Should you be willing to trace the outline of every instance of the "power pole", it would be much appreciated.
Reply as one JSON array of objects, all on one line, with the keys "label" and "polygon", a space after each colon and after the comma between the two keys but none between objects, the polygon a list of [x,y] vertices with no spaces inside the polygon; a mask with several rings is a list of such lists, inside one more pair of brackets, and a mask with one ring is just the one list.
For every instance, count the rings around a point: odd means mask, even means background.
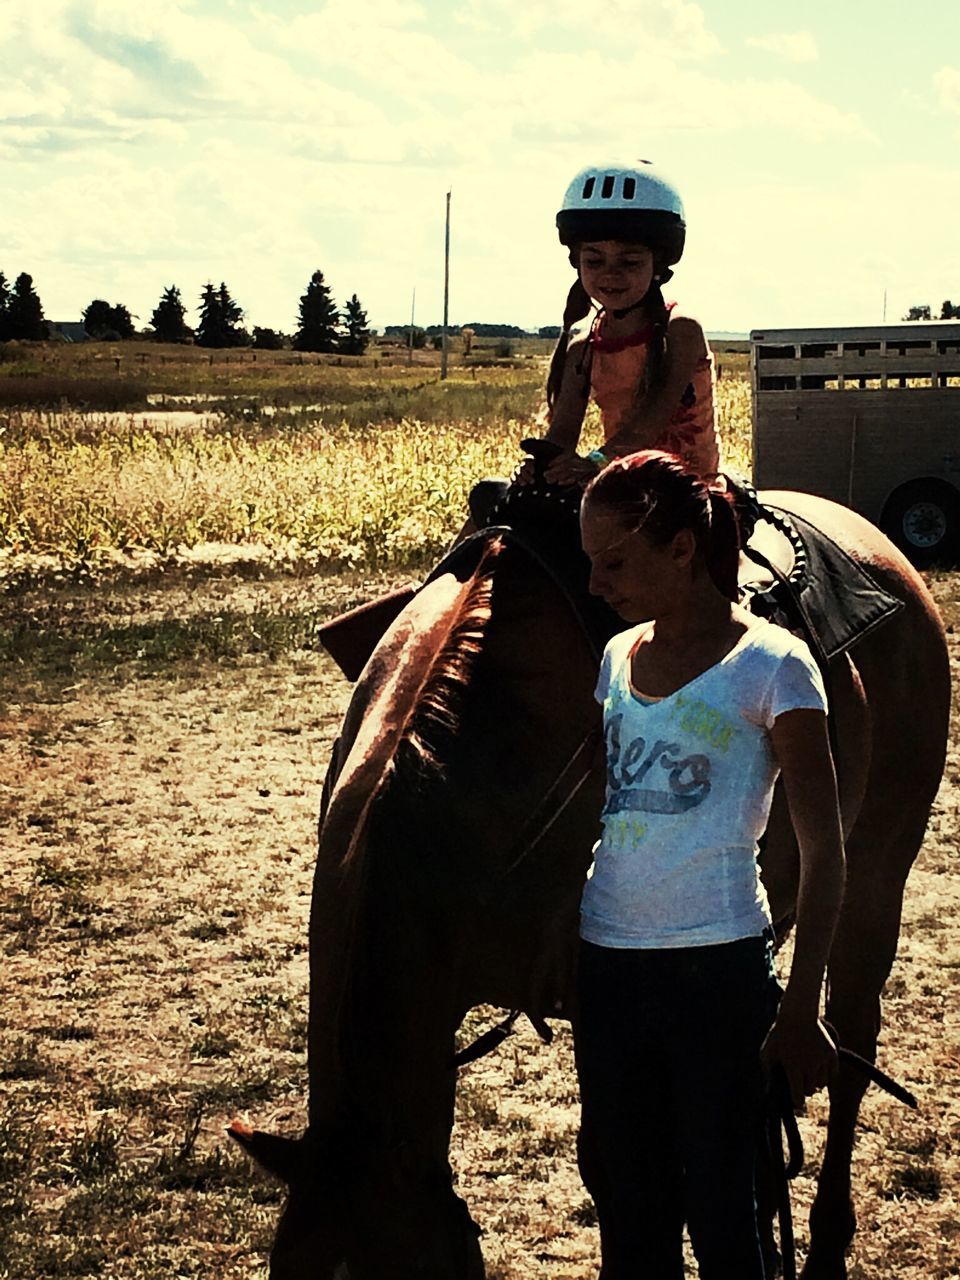
[{"label": "power pole", "polygon": [[448,189],[446,196],[445,250],[444,267],[444,299],[441,362],[441,380],[447,379],[448,349],[448,319],[449,285],[450,226],[450,213],[451,193]]},{"label": "power pole", "polygon": [[413,357],[414,333],[415,302],[416,296],[416,287],[414,286],[412,294],[410,325],[408,339],[408,365],[412,365]]}]

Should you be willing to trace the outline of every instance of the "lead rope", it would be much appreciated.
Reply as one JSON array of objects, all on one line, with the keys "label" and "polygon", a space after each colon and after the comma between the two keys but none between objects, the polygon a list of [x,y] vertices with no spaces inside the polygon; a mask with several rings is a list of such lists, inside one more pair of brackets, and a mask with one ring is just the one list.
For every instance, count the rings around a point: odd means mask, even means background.
[{"label": "lead rope", "polygon": [[[804,1165],[804,1151],[785,1071],[778,1063],[771,1072],[768,1094],[767,1122],[765,1126],[766,1149],[772,1165],[777,1216],[779,1221],[782,1280],[796,1280],[797,1276],[794,1237],[789,1183],[798,1176]],[[823,1023],[837,1050],[840,1061],[855,1069],[893,1098],[914,1110],[919,1109],[916,1096],[869,1060],[840,1045],[836,1031],[829,1023]],[[788,1158],[784,1157],[783,1138],[786,1139]]]}]

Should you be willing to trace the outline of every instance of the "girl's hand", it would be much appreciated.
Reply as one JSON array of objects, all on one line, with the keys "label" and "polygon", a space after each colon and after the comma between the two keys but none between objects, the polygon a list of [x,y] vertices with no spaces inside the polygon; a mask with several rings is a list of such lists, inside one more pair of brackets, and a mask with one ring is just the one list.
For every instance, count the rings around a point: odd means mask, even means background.
[{"label": "girl's hand", "polygon": [[562,487],[580,485],[585,485],[599,470],[599,466],[588,458],[582,457],[570,451],[562,454],[549,464],[545,470],[545,477],[548,482]]},{"label": "girl's hand", "polygon": [[838,1068],[837,1048],[820,1019],[800,1018],[793,1015],[781,1004],[781,1009],[761,1048],[761,1059],[767,1067],[777,1063],[784,1069],[790,1089],[792,1104],[798,1113],[802,1110],[805,1099],[833,1080]]}]

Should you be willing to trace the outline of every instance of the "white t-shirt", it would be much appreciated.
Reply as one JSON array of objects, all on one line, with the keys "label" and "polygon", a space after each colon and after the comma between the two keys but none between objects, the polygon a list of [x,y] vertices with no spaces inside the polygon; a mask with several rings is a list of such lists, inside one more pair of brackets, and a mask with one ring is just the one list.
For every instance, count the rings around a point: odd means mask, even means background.
[{"label": "white t-shirt", "polygon": [[766,828],[778,768],[767,732],[779,714],[795,708],[827,709],[822,677],[806,644],[778,625],[759,621],[724,658],[670,696],[646,700],[630,684],[631,654],[647,623],[613,637],[606,649],[595,694],[603,706],[607,762],[607,788],[602,833],[581,903],[581,936],[589,942],[612,948],[668,948],[717,944],[760,934],[772,921],[757,865],[758,839]]}]

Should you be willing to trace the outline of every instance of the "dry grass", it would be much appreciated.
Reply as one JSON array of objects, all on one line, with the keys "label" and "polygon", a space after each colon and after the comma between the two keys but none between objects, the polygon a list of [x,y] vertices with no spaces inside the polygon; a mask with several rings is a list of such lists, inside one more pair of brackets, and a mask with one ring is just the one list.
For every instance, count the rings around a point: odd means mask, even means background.
[{"label": "dry grass", "polygon": [[[538,421],[545,367],[539,357],[519,367],[458,371],[444,384],[420,370],[324,369],[325,384],[300,390],[316,399],[282,404],[236,395],[221,412],[113,414],[13,409],[0,413],[0,580],[8,583],[144,573],[183,563],[199,568],[229,547],[244,548],[232,554],[256,571],[269,568],[311,573],[318,568],[418,568],[434,560],[460,524],[470,486],[484,475],[510,474],[519,460],[519,440],[542,431]],[[750,388],[741,375],[720,382],[717,401],[728,466],[745,473],[750,469]],[[596,416],[591,410],[585,440],[588,448],[599,440]]]},{"label": "dry grass", "polygon": [[[226,1145],[222,1128],[234,1113],[247,1110],[262,1127],[294,1132],[303,1124],[307,916],[320,782],[349,688],[314,646],[317,623],[394,583],[401,568],[431,557],[458,524],[470,480],[512,467],[518,439],[532,427],[543,369],[482,370],[442,386],[423,372],[324,368],[314,410],[278,386],[218,414],[163,421],[12,411],[0,416],[1,499],[7,583],[21,589],[0,599],[0,815],[6,830],[0,918],[0,1280],[103,1276],[111,1280],[261,1276],[281,1194]],[[947,1280],[958,1272],[960,1121],[955,1085],[960,1060],[957,817],[960,750],[954,740],[944,786],[909,890],[901,950],[888,990],[881,1062],[921,1095],[919,1116],[871,1094],[864,1108],[855,1171],[861,1222],[851,1280]],[[490,1280],[586,1279],[596,1274],[596,1227],[573,1163],[577,1108],[568,1033],[547,1050],[525,1028],[496,1055],[463,1071],[452,1154],[460,1186],[481,1222]],[[749,471],[749,390],[741,378],[721,383],[720,412],[731,465]],[[960,575],[938,574],[933,584],[951,626],[960,626]],[[803,1124],[812,1170],[819,1160],[824,1109],[815,1104]],[[797,1184],[798,1222],[813,1190],[809,1174]],[[493,1011],[474,1011],[469,1026],[485,1027]]]},{"label": "dry grass", "polygon": [[[316,577],[299,581],[173,580],[158,589],[46,590],[0,601],[0,629],[8,645],[0,675],[0,813],[6,832],[0,908],[0,1274],[5,1280],[100,1276],[113,1280],[262,1277],[280,1192],[227,1147],[222,1130],[233,1113],[248,1111],[262,1127],[296,1131],[303,1121],[306,934],[316,809],[327,752],[350,690],[324,657],[309,647],[314,620],[384,588],[388,578]],[[945,783],[908,894],[901,950],[887,992],[881,1061],[921,1096],[916,1116],[876,1093],[865,1104],[854,1168],[861,1226],[850,1271],[852,1280],[947,1280],[958,1275],[960,1134],[956,1081],[960,1057],[960,863],[957,856],[960,749],[954,739]],[[481,1224],[490,1280],[587,1279],[596,1273],[596,1231],[573,1161],[576,1103],[568,1033],[547,1050],[524,1026],[499,1053],[464,1070],[452,1152],[460,1185]],[[960,627],[960,575],[942,574],[933,583],[950,624]],[[811,1173],[819,1163],[824,1109],[818,1102],[803,1123]],[[799,1237],[813,1186],[809,1172],[797,1183]],[[485,1027],[492,1013],[477,1011],[470,1024]]]}]

